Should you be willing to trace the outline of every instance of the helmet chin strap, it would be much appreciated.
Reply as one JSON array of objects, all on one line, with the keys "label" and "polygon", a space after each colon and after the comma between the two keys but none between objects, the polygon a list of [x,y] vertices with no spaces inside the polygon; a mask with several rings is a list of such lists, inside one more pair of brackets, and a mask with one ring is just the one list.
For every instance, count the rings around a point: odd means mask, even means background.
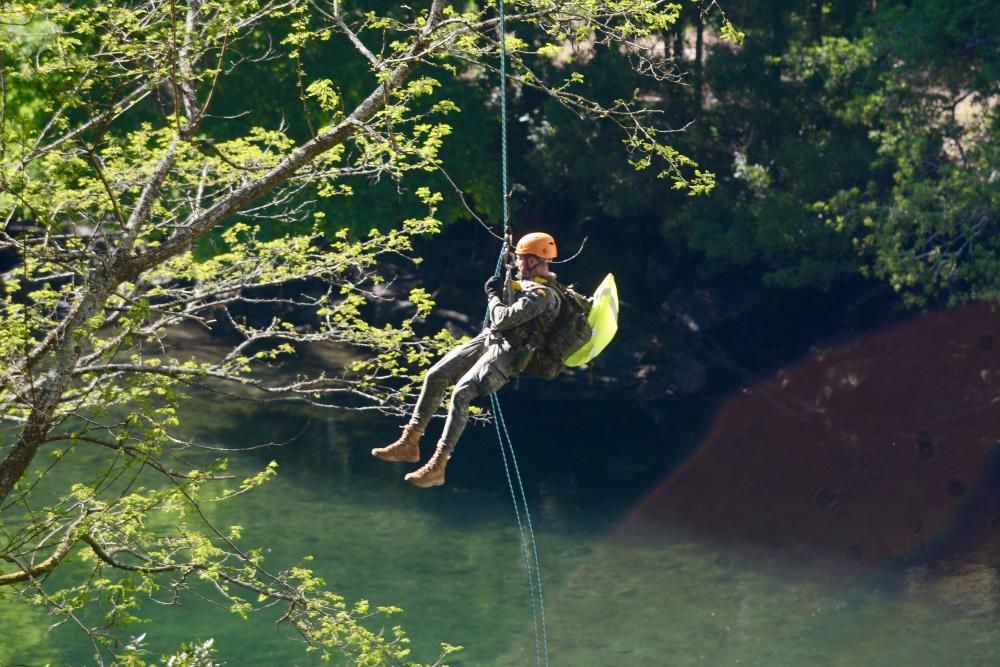
[{"label": "helmet chin strap", "polygon": [[529,275],[525,275],[525,273],[519,272],[519,278],[526,279],[535,277],[535,272],[537,268],[545,263],[542,259],[531,255],[527,255],[525,261],[525,272]]}]

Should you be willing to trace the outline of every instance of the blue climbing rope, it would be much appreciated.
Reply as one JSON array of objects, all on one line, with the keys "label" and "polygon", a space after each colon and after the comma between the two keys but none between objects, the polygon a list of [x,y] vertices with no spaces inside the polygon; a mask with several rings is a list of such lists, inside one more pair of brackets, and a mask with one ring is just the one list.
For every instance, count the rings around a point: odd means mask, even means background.
[{"label": "blue climbing rope", "polygon": [[[522,555],[528,578],[529,593],[535,641],[536,665],[540,665],[539,621],[535,603],[536,597],[532,563],[528,550],[528,539],[534,544],[533,535],[529,538],[526,532],[526,525],[529,532],[531,531],[530,519],[526,522],[522,522],[521,504],[516,494],[511,474],[511,465],[508,461],[508,453],[506,449],[510,448],[510,455],[514,456],[505,424],[501,432],[502,414],[498,398],[494,392],[490,397],[499,444],[507,481],[514,507],[515,516],[520,538]],[[514,465],[515,474],[518,474],[519,487],[521,486],[519,475],[516,465]],[[527,516],[527,505],[525,501],[524,510]]]},{"label": "blue climbing rope", "polygon": [[[508,486],[514,507],[516,521],[520,537],[522,554],[527,574],[535,643],[536,666],[544,665],[548,667],[548,647],[539,557],[525,491],[510,436],[497,394],[492,393],[490,399]],[[502,273],[512,237],[508,204],[508,156],[507,141],[505,17],[503,0],[498,0],[499,21],[500,63],[501,157],[502,207],[503,213],[504,239],[494,272],[496,278]],[[482,324],[489,327],[490,315],[488,307]],[[514,483],[516,478],[517,490]]]},{"label": "blue climbing rope", "polygon": [[[535,628],[536,665],[539,661],[539,646],[538,629],[540,625],[541,630],[544,665],[548,667],[548,647],[540,564],[537,547],[527,500],[512,443],[499,402],[495,393],[492,397],[495,411],[495,419],[498,429],[498,436],[502,429],[503,436],[500,440],[502,453],[504,453],[503,445],[505,441],[517,484],[524,513],[528,539],[526,543],[524,529],[521,530],[522,540],[522,549],[529,581],[529,593],[531,597],[532,615]],[[517,501],[507,463],[506,455],[503,455],[508,484],[517,514]],[[533,586],[532,579],[532,568],[529,562],[528,544],[530,544],[534,568],[535,581]],[[537,590],[538,610],[538,618],[535,612],[535,590]],[[520,517],[518,523],[520,528]]]}]

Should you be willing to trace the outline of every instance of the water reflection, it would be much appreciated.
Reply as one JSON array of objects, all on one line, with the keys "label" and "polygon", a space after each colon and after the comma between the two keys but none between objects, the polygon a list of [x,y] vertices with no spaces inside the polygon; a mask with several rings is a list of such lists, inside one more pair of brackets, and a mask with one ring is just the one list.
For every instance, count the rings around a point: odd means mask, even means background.
[{"label": "water reflection", "polygon": [[908,567],[905,571],[905,593],[913,599],[925,600],[929,603],[965,617],[997,617],[1000,613],[1000,574],[996,565],[962,561],[946,561]]},{"label": "water reflection", "polygon": [[998,573],[995,566],[958,561],[899,568],[873,567],[805,548],[787,549],[713,541],[675,526],[670,531],[674,539],[668,540],[661,522],[641,540],[636,532],[602,543],[559,591],[550,607],[550,637],[556,664],[585,665],[712,666],[716,665],[863,666],[905,665],[923,667],[957,664],[987,667],[998,663]]}]

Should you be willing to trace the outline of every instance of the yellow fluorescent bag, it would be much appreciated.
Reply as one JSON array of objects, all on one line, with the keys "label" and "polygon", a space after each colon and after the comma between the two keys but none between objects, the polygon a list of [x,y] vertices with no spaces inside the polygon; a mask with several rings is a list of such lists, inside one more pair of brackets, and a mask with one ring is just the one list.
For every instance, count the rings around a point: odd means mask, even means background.
[{"label": "yellow fluorescent bag", "polygon": [[565,362],[566,366],[574,367],[588,363],[598,356],[613,338],[618,330],[618,322],[619,302],[615,280],[613,274],[608,274],[598,287],[592,298],[592,303],[588,316],[588,322],[591,326],[592,334],[590,340],[568,358]]}]

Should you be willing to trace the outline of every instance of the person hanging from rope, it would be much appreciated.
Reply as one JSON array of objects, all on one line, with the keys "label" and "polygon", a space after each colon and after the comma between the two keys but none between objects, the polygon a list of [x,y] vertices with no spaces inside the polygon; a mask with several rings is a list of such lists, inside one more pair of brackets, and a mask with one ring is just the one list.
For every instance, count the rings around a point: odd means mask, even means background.
[{"label": "person hanging from rope", "polygon": [[486,281],[485,288],[488,299],[488,326],[477,336],[450,351],[429,369],[411,418],[396,441],[386,446],[372,449],[372,455],[384,461],[416,463],[420,460],[419,443],[448,386],[455,385],[443,432],[432,456],[422,467],[405,475],[404,479],[415,486],[422,488],[444,485],[446,466],[467,423],[470,401],[496,392],[520,370],[540,340],[554,325],[560,312],[560,298],[555,275],[549,268],[549,262],[557,257],[556,241],[548,233],[528,233],[517,242],[515,250],[515,266],[519,279],[505,289],[503,278],[495,276]]}]

